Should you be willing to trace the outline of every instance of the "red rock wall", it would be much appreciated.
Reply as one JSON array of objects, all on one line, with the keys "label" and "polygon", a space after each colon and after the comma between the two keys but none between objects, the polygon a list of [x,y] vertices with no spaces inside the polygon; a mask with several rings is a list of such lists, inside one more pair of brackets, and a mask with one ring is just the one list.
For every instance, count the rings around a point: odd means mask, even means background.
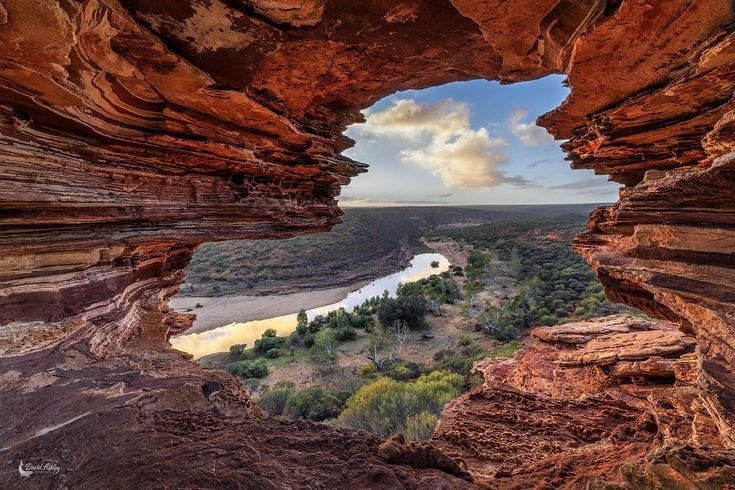
[{"label": "red rock wall", "polygon": [[[573,168],[592,168],[626,185],[616,206],[594,212],[588,230],[574,246],[596,268],[609,296],[676,323],[696,338],[699,351],[698,387],[727,445],[735,445],[735,421],[733,236],[733,93],[735,58],[732,3],[724,0],[543,0],[372,0],[355,5],[329,0],[0,0],[0,351],[6,388],[1,405],[24,408],[9,401],[63,398],[58,371],[81,378],[79,390],[118,402],[80,402],[21,419],[23,430],[13,410],[6,413],[0,439],[13,441],[9,452],[14,458],[44,443],[38,429],[65,423],[65,432],[85,423],[83,404],[102,414],[123,402],[109,390],[140,397],[140,391],[114,372],[164,372],[147,388],[165,398],[177,381],[160,382],[184,366],[161,342],[170,333],[186,327],[189,318],[169,312],[166,301],[175,292],[194,246],[204,241],[235,238],[282,237],[329,229],[340,217],[333,196],[366,166],[338,154],[352,143],[340,133],[362,117],[358,111],[394,91],[482,77],[509,83],[566,71],[572,91],[563,105],[539,121],[564,143]],[[180,414],[207,407],[222,416],[207,395],[181,397]],[[108,371],[58,370],[80,358],[119,366]],[[198,371],[177,382],[206,383],[209,375]],[[80,444],[93,433],[80,430],[68,443]],[[144,432],[156,427],[155,416],[134,429]],[[144,362],[137,356],[156,345]]]}]

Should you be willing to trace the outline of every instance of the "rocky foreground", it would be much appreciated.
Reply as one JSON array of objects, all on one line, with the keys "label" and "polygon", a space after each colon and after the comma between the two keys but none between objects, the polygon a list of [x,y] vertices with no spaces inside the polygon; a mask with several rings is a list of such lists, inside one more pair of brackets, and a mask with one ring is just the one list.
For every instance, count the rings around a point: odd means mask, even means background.
[{"label": "rocky foreground", "polygon": [[501,359],[479,361],[474,368],[484,376],[484,384],[451,402],[446,406],[431,444],[455,461],[481,485],[497,488],[584,488],[586,484],[594,488],[714,488],[735,484],[735,450],[725,450],[716,423],[702,402],[696,384],[697,361],[694,338],[679,331],[670,323],[652,323],[625,314],[555,327],[540,327],[531,332],[535,339],[511,360]]},{"label": "rocky foreground", "polygon": [[[600,480],[623,482],[616,469],[625,460],[630,481],[675,481],[680,487],[721,474],[735,447],[735,102],[735,18],[730,0],[367,0],[359,5],[333,0],[0,0],[0,406],[1,476],[11,486],[205,486],[286,487],[290,486],[455,487],[465,481],[434,471],[389,465],[376,457],[377,442],[360,434],[268,422],[255,415],[235,380],[202,371],[166,346],[166,338],[191,326],[191,318],[170,310],[168,300],[179,288],[194,248],[202,242],[243,238],[279,238],[328,229],[340,220],[335,195],[366,166],[340,155],[352,142],[341,133],[363,117],[359,111],[394,91],[480,78],[510,83],[565,72],[571,91],[567,101],[538,121],[560,140],[574,168],[592,168],[624,186],[616,205],[596,210],[575,247],[597,272],[608,296],[675,324],[682,336],[665,329],[612,333],[590,340],[577,352],[560,340],[545,368],[531,369],[534,381],[495,387],[491,382],[450,406],[434,443],[459,459],[478,482],[525,486],[546,473],[550,485]],[[66,468],[60,478],[20,477],[18,462],[51,457]],[[557,381],[553,373],[585,373],[583,380]],[[510,456],[494,462],[492,442]],[[466,414],[461,427],[451,413]]]}]

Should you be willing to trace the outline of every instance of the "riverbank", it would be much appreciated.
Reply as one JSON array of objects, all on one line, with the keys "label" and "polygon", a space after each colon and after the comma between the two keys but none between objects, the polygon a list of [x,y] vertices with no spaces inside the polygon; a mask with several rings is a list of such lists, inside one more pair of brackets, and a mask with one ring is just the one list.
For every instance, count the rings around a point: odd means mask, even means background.
[{"label": "riverbank", "polygon": [[[426,316],[426,329],[410,332],[401,353],[401,359],[424,366],[429,366],[440,352],[461,352],[464,345],[468,342],[489,355],[506,355],[507,346],[500,344],[484,333],[475,331],[476,316],[481,308],[488,306],[496,306],[516,295],[515,279],[506,264],[491,255],[491,262],[498,273],[484,281],[485,289],[475,297],[475,308],[468,308],[466,300],[443,305],[441,316]],[[282,381],[293,382],[296,388],[322,386],[334,391],[353,391],[361,382],[359,376],[360,369],[369,362],[370,333],[358,330],[356,339],[341,343],[336,347],[337,357],[335,363],[329,364],[314,361],[308,351],[300,348],[275,359],[265,359],[269,367],[269,374],[249,388],[256,396]],[[465,267],[472,247],[465,243],[451,240],[422,241],[426,247],[443,256],[454,265]],[[221,352],[199,357],[199,363],[210,368],[225,370],[228,363],[238,359],[227,352],[229,345],[223,342]],[[453,276],[461,290],[465,280],[465,276]],[[257,329],[260,325],[252,325]]]},{"label": "riverbank", "polygon": [[213,297],[174,297],[169,304],[178,311],[194,313],[198,316],[192,327],[184,334],[201,333],[236,322],[242,323],[287,315],[303,309],[310,309],[324,306],[339,302],[343,299],[352,291],[359,289],[371,281],[364,281],[334,288],[305,291],[291,294],[258,296],[240,295]]}]

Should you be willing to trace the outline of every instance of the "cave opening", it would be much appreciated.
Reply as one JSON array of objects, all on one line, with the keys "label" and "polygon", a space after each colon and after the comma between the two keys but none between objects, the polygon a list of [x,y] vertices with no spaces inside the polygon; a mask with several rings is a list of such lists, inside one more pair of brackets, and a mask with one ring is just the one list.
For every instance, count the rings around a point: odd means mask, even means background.
[{"label": "cave opening", "polygon": [[[630,392],[665,392],[691,376],[696,342],[671,323],[655,321],[635,309],[609,302],[592,270],[572,250],[574,237],[583,232],[589,212],[616,199],[619,183],[569,170],[559,145],[535,120],[562,103],[569,93],[562,76],[551,76],[507,86],[481,79],[395,93],[363,111],[365,121],[349,127],[345,134],[356,142],[344,155],[371,166],[368,173],[353,179],[338,199],[345,213],[342,222],[330,232],[286,239],[237,241],[202,244],[192,258],[181,293],[171,303],[181,313],[198,315],[192,330],[171,338],[172,347],[190,353],[204,368],[227,371],[237,376],[252,399],[273,418],[311,420],[364,429],[383,439],[398,432],[412,440],[431,439],[450,454],[458,448],[444,440],[465,413],[450,410],[434,436],[443,404],[466,395],[496,397],[491,413],[529,409],[532,417],[544,417],[546,396],[562,407],[580,397],[631,398]],[[434,397],[438,406],[388,430],[355,408],[371,387],[389,383],[398,392],[433,376],[459,376],[461,387]],[[603,441],[622,433],[621,448],[637,437],[649,444],[659,429],[640,404],[633,406],[597,401],[588,406],[575,405],[575,410],[606,411],[606,417],[582,421],[574,439]],[[421,328],[401,330],[384,321],[385,305],[405,293],[406,285],[418,285],[427,304]],[[496,390],[502,385],[530,396],[519,403],[513,394]],[[319,334],[327,331],[338,334],[325,349]],[[386,407],[373,407],[373,413],[385,413]],[[313,401],[304,407],[302,397]],[[675,409],[661,403],[661,410]]]},{"label": "cave opening", "polygon": [[[472,483],[493,487],[644,488],[717,487],[735,482],[734,283],[731,255],[735,246],[733,107],[735,51],[732,2],[719,0],[625,1],[566,1],[375,0],[354,9],[332,0],[172,1],[3,2],[0,13],[3,74],[0,80],[0,333],[1,477],[12,486],[106,487],[125,486],[269,487],[344,486],[463,488]],[[552,215],[538,215],[532,231],[498,219],[483,223],[475,204],[460,227],[446,225],[429,206],[413,206],[408,220],[392,208],[377,217],[370,201],[422,203],[430,192],[449,204],[471,205],[477,189],[453,191],[441,186],[504,180],[514,193],[534,179],[504,167],[498,128],[470,119],[446,134],[428,125],[404,138],[428,143],[406,146],[394,168],[415,170],[405,191],[373,196],[355,185],[343,197],[345,223],[373,221],[402,233],[422,220],[438,231],[388,257],[370,232],[318,276],[367,279],[346,274],[369,262],[387,274],[395,262],[410,261],[416,247],[438,247],[451,264],[426,267],[443,271],[420,287],[450,299],[453,280],[464,297],[459,304],[426,302],[428,323],[450,325],[452,308],[472,320],[472,335],[431,356],[432,366],[475,370],[469,387],[450,375],[425,373],[403,362],[387,376],[380,346],[367,346],[364,378],[417,396],[436,388],[447,403],[437,424],[437,406],[412,414],[411,430],[429,441],[369,436],[354,430],[266,416],[250,383],[191,361],[191,356],[171,348],[166,339],[192,327],[190,312],[170,308],[194,249],[205,241],[262,239],[258,257],[243,266],[258,280],[278,277],[280,257],[267,241],[328,230],[341,219],[335,196],[365,167],[340,153],[351,145],[342,130],[359,119],[359,111],[392,91],[478,78],[520,82],[565,72],[571,89],[568,99],[539,122],[559,139],[574,169],[589,169],[626,185],[613,206],[595,210],[573,246],[602,280],[607,295],[672,323],[631,316],[566,322],[552,320],[607,305],[593,301],[564,310],[565,296],[578,289],[591,298],[604,293],[581,282],[538,294],[539,283],[525,273],[531,255],[539,259],[538,277],[570,279],[571,250],[554,245],[571,239]],[[478,343],[514,333],[505,325],[525,317],[486,307],[483,274],[491,275],[500,302],[525,290],[523,308],[553,321],[532,329],[526,345]],[[373,127],[393,125],[399,108],[422,113],[426,105],[403,94],[374,111]],[[299,419],[333,415],[346,395],[337,384],[321,395],[321,411],[294,404]],[[294,353],[269,334],[260,344],[266,366],[283,370]],[[455,172],[442,163],[463,146],[476,171]],[[439,99],[428,102],[448,123],[463,111]],[[422,346],[442,344],[438,330],[408,332]],[[539,187],[527,194],[529,202],[543,202],[553,193],[536,178]],[[286,255],[309,259],[314,249],[297,240]],[[238,377],[252,381],[261,364],[238,365]],[[454,245],[458,239],[493,245],[477,253]],[[531,112],[516,119],[517,131],[533,131]],[[303,270],[302,287],[315,287],[313,270]],[[319,338],[320,354],[333,358],[328,338]],[[515,281],[502,282],[508,264],[518,267]],[[469,142],[496,156],[478,159]],[[403,323],[390,322],[398,344]],[[354,318],[338,313],[334,326]]]},{"label": "cave opening", "polygon": [[[563,75],[550,75],[539,79],[506,85],[484,79],[450,83],[417,90],[400,91],[383,98],[362,112],[366,121],[349,126],[344,134],[356,143],[342,154],[369,166],[369,171],[352,179],[337,198],[342,209],[366,208],[451,206],[455,210],[477,206],[586,205],[585,212],[616,199],[619,185],[599,176],[570,171],[558,142],[544,129],[536,125],[536,119],[559,106],[570,93]],[[323,237],[295,237],[281,242],[239,241],[203,244],[194,254],[180,293],[171,303],[179,311],[198,315],[193,330],[171,339],[174,346],[198,357],[228,350],[231,344],[253,344],[269,327],[286,336],[294,331],[296,312],[304,305],[310,318],[340,307],[355,307],[355,297],[342,306],[337,299],[358,290],[358,279],[389,276],[407,265],[413,278],[429,273],[429,256],[416,259],[427,263],[410,267],[405,257],[388,248],[380,249],[388,258],[379,257],[374,251],[349,249],[346,229]],[[313,240],[337,240],[345,245],[334,255],[300,257],[296,251]],[[307,293],[285,308],[281,303],[290,301],[277,296],[281,293]],[[308,291],[337,289],[341,291],[321,294],[331,305]],[[268,298],[272,298],[275,315],[267,312]],[[396,278],[388,288],[394,295],[397,284]],[[368,299],[365,292],[352,296]],[[453,217],[459,225],[465,217]]]}]

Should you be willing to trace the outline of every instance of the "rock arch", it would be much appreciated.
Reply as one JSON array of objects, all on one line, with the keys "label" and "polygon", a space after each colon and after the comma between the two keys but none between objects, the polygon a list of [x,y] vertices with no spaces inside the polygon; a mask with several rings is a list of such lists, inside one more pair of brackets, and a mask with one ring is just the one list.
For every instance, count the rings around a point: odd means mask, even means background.
[{"label": "rock arch", "polygon": [[[513,82],[566,72],[572,92],[564,104],[538,121],[560,140],[574,168],[591,168],[624,185],[617,205],[596,211],[575,246],[597,272],[609,296],[678,323],[698,341],[698,384],[707,413],[716,421],[724,446],[735,446],[735,379],[733,375],[735,308],[735,219],[733,138],[735,67],[733,5],[726,0],[485,0],[372,0],[356,6],[330,0],[190,0],[183,2],[136,0],[0,0],[0,338],[4,453],[14,458],[53,446],[67,449],[107,434],[135,457],[92,449],[86,456],[67,450],[68,483],[103,483],[104,465],[144,464],[159,479],[213,484],[224,481],[207,474],[204,460],[196,457],[184,471],[176,471],[169,458],[185,457],[184,440],[208,433],[225,445],[246,425],[277,447],[267,429],[254,429],[240,413],[260,416],[228,377],[205,372],[167,348],[165,337],[188,327],[189,317],[168,310],[167,300],[176,290],[194,247],[200,242],[237,238],[283,237],[329,229],[341,214],[332,197],[366,166],[340,155],[352,142],[341,134],[348,124],[361,120],[359,110],[393,91],[477,78]],[[384,467],[374,456],[352,475],[386,483],[441,484],[443,473]],[[339,431],[329,436],[312,427],[280,427],[270,432],[361,448],[369,455],[377,442]],[[258,461],[226,465],[221,478],[253,477],[253,482],[300,482],[286,470],[268,481],[268,456],[279,452],[272,448]],[[338,456],[319,454],[314,468],[344,463]],[[238,439],[227,462],[253,449]],[[284,468],[310,457],[294,453],[284,456]],[[119,474],[120,482],[143,478]],[[322,472],[325,483],[340,483]]]}]

